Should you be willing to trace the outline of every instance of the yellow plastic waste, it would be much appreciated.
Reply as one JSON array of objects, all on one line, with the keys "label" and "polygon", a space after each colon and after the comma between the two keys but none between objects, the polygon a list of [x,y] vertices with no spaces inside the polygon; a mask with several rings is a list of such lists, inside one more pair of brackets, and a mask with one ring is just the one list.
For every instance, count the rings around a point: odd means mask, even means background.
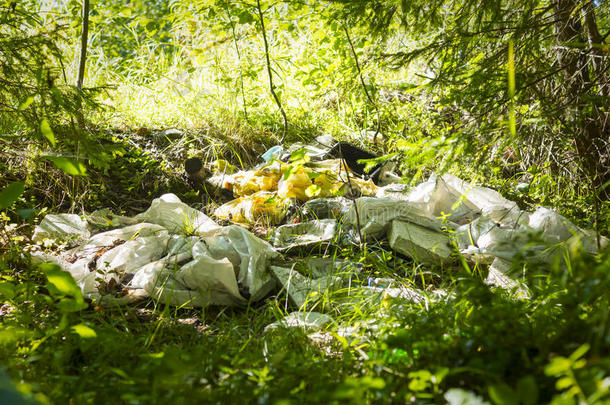
[{"label": "yellow plastic waste", "polygon": [[260,191],[272,191],[276,190],[278,185],[279,175],[270,171],[259,170],[253,171],[239,172],[233,176],[233,184],[232,191],[237,196],[245,196],[253,194]]},{"label": "yellow plastic waste", "polygon": [[[251,225],[255,224],[274,225],[278,224],[285,218],[290,199],[296,199],[302,202],[315,198],[321,198],[341,196],[347,193],[356,194],[351,190],[356,189],[358,195],[375,195],[378,189],[371,180],[362,180],[349,171],[349,187],[346,172],[346,167],[339,159],[335,159],[309,164],[305,166],[292,166],[276,162],[257,170],[241,171],[232,175],[224,176],[217,181],[222,182],[222,187],[232,190],[238,198],[219,207],[215,210],[215,214],[218,218],[231,220],[236,223]],[[284,172],[289,172],[288,177],[284,179]]]},{"label": "yellow plastic waste", "polygon": [[366,196],[372,196],[376,195],[378,188],[371,179],[365,180],[357,177],[353,177],[350,174],[350,179],[351,183],[355,185],[359,188],[361,195]]},{"label": "yellow plastic waste", "polygon": [[278,195],[283,199],[295,198],[301,201],[306,201],[310,199],[306,192],[313,183],[309,175],[311,173],[311,169],[303,167],[298,169],[295,173],[293,173],[286,179],[281,179],[278,184]]},{"label": "yellow plastic waste", "polygon": [[319,191],[316,195],[310,196],[313,198],[321,198],[330,197],[335,195],[334,191],[336,187],[336,176],[335,176],[328,172],[324,172],[318,174],[313,181],[314,185],[319,187]]},{"label": "yellow plastic waste", "polygon": [[[278,195],[284,199],[295,198],[301,201],[306,201],[312,198],[321,198],[342,195],[348,180],[346,173],[346,167],[340,159],[333,159],[295,167],[277,162],[257,170],[241,171],[231,175],[227,174],[213,176],[210,180],[213,184],[232,191],[235,196],[240,197],[247,196],[262,191],[278,191]],[[349,176],[349,181],[360,190],[361,195],[376,195],[377,188],[371,180],[364,180],[356,176],[350,171]],[[230,171],[230,166],[224,166],[221,160],[214,163],[219,168],[224,167]],[[288,178],[284,179],[284,173],[287,169],[292,171]]]},{"label": "yellow plastic waste", "polygon": [[262,191],[247,196],[241,197],[224,204],[215,210],[215,214],[218,218],[230,220],[237,223],[251,225],[255,224],[270,225],[277,225],[285,218],[288,205],[288,201],[279,198],[275,192],[268,192]]}]

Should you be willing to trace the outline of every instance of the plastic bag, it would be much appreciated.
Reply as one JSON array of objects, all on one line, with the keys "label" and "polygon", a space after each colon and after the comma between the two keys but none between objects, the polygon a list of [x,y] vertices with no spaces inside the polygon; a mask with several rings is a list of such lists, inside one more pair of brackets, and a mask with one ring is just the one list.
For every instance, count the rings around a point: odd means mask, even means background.
[{"label": "plastic bag", "polygon": [[277,248],[284,250],[296,247],[299,247],[328,242],[335,237],[337,225],[336,220],[332,219],[325,219],[321,220],[317,220],[300,223],[281,226],[276,229],[273,238],[273,245]]},{"label": "plastic bag", "polygon": [[489,267],[488,271],[488,275],[485,280],[486,284],[498,287],[515,292],[518,298],[528,299],[530,297],[530,293],[526,285],[518,281],[509,275],[511,268],[511,262],[507,260],[499,258],[496,258]]},{"label": "plastic bag", "polygon": [[436,217],[443,215],[449,215],[449,220],[461,224],[472,221],[478,214],[476,206],[465,197],[448,185],[443,178],[432,174],[429,181],[422,183],[409,192],[406,200],[410,202],[424,204],[428,213]]},{"label": "plastic bag", "polygon": [[427,212],[425,204],[405,201],[400,201],[384,198],[362,197],[354,202],[347,213],[344,218],[344,224],[352,228],[361,227],[360,231],[365,240],[384,237],[389,229],[391,222],[395,219],[401,219],[424,227],[436,231],[440,231],[443,225],[440,221],[432,216]]},{"label": "plastic bag", "polygon": [[498,207],[499,206],[509,209],[515,210],[519,208],[516,203],[505,198],[498,192],[492,189],[478,186],[474,186],[469,183],[450,174],[444,174],[442,177],[443,181],[454,191],[457,196],[463,196],[479,210],[494,206]]},{"label": "plastic bag", "polygon": [[[169,229],[159,224],[139,223],[95,235],[82,245],[65,253],[66,258],[36,253],[32,256],[35,262],[52,261],[72,275],[87,297],[98,300],[99,303],[120,304],[150,297],[176,306],[235,305],[243,305],[248,301],[241,293],[254,300],[260,299],[275,287],[275,280],[267,270],[268,261],[278,255],[270,245],[239,226],[221,227],[201,213],[185,205],[173,195],[165,195],[154,201],[148,211],[129,220],[151,220],[167,225]],[[187,235],[182,227],[176,225],[180,217],[194,218],[196,235]]]},{"label": "plastic bag", "polygon": [[282,319],[266,326],[264,330],[265,333],[278,328],[287,328],[316,329],[321,329],[333,321],[331,316],[317,312],[292,312]]},{"label": "plastic bag", "polygon": [[295,198],[301,201],[307,201],[311,197],[307,195],[307,191],[313,184],[309,175],[312,170],[305,168],[300,168],[293,173],[287,178],[282,178],[278,184],[278,195],[283,199]]},{"label": "plastic bag", "polygon": [[319,300],[320,296],[334,287],[339,286],[343,281],[337,277],[322,277],[314,279],[309,278],[301,274],[292,268],[287,268],[275,266],[270,267],[271,272],[277,280],[280,285],[285,289],[292,304],[298,308],[302,308],[305,304],[310,303],[312,304]]},{"label": "plastic bag", "polygon": [[247,230],[239,226],[232,225],[220,229],[212,235],[202,238],[207,246],[210,255],[214,258],[228,258],[236,269],[239,284],[245,288],[251,299],[255,301],[260,299],[267,294],[275,287],[275,283],[267,269],[267,265],[271,259],[279,255],[269,244],[257,237]]},{"label": "plastic bag", "polygon": [[229,201],[215,210],[214,215],[221,219],[226,219],[236,223],[252,225],[254,224],[275,225],[282,222],[286,215],[286,211],[289,205],[289,202],[277,196],[277,194],[269,192],[259,192],[248,196]]},{"label": "plastic bag", "polygon": [[450,238],[442,232],[432,230],[415,224],[399,220],[393,220],[388,236],[389,243],[392,249],[407,256],[411,257],[418,262],[440,265],[452,262],[452,250],[449,246]]},{"label": "plastic bag", "polygon": [[269,168],[253,171],[239,172],[233,176],[233,183],[232,190],[235,196],[247,196],[262,191],[275,191],[278,187],[278,182],[280,179],[280,175],[279,171],[273,170],[272,167],[267,167]]},{"label": "plastic bag", "polygon": [[45,216],[39,225],[35,229],[32,239],[34,241],[41,241],[47,238],[51,239],[55,239],[66,242],[72,246],[77,245],[90,237],[90,233],[87,227],[87,222],[83,221],[78,215],[72,214],[50,214]]},{"label": "plastic bag", "polygon": [[153,200],[149,209],[142,213],[135,216],[134,220],[138,222],[146,222],[161,225],[172,233],[206,234],[214,231],[220,228],[213,220],[203,213],[188,206],[180,201],[178,197],[173,194],[166,194]]},{"label": "plastic bag", "polygon": [[303,216],[310,219],[341,219],[349,209],[351,203],[348,199],[341,197],[337,197],[335,198],[319,198],[310,200],[303,205],[302,210]]},{"label": "plastic bag", "polygon": [[545,240],[550,243],[564,241],[575,235],[582,235],[582,231],[575,225],[566,218],[544,207],[538,207],[535,212],[529,215],[529,226],[533,229],[541,232]]}]

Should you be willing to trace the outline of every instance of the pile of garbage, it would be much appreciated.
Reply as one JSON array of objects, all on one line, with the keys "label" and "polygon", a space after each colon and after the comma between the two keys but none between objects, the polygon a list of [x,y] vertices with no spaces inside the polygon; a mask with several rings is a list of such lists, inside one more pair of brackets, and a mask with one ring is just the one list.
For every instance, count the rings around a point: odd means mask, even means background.
[{"label": "pile of garbage", "polygon": [[[217,208],[214,213],[217,218],[226,219],[239,224],[251,225],[260,224],[268,226],[278,225],[286,219],[289,208],[316,198],[331,198],[341,196],[374,196],[379,190],[371,178],[365,179],[355,174],[345,159],[335,158],[327,159],[332,151],[330,149],[325,155],[318,150],[309,150],[293,145],[292,153],[288,153],[282,161],[280,154],[284,151],[278,148],[264,155],[266,162],[251,170],[239,171],[222,161],[212,162],[211,169],[214,174],[207,181],[215,187],[220,188],[233,195],[235,199]],[[351,159],[352,166],[358,163]]]},{"label": "pile of garbage", "polygon": [[[82,218],[73,214],[48,214],[37,227],[33,237],[34,241],[61,240],[71,248],[59,254],[33,253],[34,261],[55,263],[74,277],[85,296],[103,305],[131,303],[147,298],[177,306],[245,305],[282,290],[293,307],[302,308],[329,290],[353,286],[351,280],[361,267],[348,261],[305,257],[298,260],[308,271],[299,271],[297,265],[283,265],[292,251],[320,245],[350,245],[383,241],[399,254],[426,265],[447,267],[459,264],[463,260],[489,265],[488,283],[517,291],[518,296],[527,297],[527,289],[510,275],[512,263],[519,258],[542,264],[561,260],[566,249],[577,243],[590,254],[609,246],[606,238],[597,238],[593,231],[581,229],[559,214],[541,207],[532,212],[524,211],[494,190],[470,184],[450,174],[433,175],[426,181],[411,189],[395,180],[399,178],[374,160],[372,175],[365,174],[361,150],[342,143],[331,145],[327,138],[317,140],[325,146],[295,145],[285,153],[281,147],[276,147],[264,155],[265,162],[252,170],[238,171],[225,162],[214,162],[214,174],[206,180],[232,193],[235,198],[214,211],[215,218],[234,223],[223,227],[204,213],[188,206],[171,193],[154,200],[148,210],[133,217],[117,216],[104,209]],[[391,279],[376,279],[358,287],[363,296],[398,297],[415,302],[430,300],[430,294],[402,285]],[[327,316],[294,315],[285,325],[308,325],[327,322]],[[246,228],[261,223],[276,229],[267,241],[256,236]]]}]

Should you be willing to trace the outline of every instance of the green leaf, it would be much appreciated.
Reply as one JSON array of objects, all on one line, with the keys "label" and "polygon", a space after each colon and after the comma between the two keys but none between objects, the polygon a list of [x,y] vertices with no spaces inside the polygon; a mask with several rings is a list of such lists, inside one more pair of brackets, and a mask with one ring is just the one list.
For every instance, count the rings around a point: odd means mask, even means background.
[{"label": "green leaf", "polygon": [[32,96],[28,96],[27,98],[18,108],[19,111],[22,111],[26,109],[34,102],[34,98]]},{"label": "green leaf", "polygon": [[500,405],[516,405],[519,403],[519,399],[514,390],[510,388],[507,384],[501,383],[489,386],[488,390],[491,399],[495,404]]},{"label": "green leaf", "polygon": [[409,373],[407,377],[417,379],[424,381],[430,381],[432,377],[432,375],[430,371],[423,369],[425,370],[419,370],[412,372]]},{"label": "green leaf", "polygon": [[576,398],[565,393],[561,395],[555,395],[551,401],[551,405],[577,405],[577,403]]},{"label": "green leaf", "polygon": [[4,189],[0,193],[0,209],[4,209],[10,207],[23,193],[25,189],[25,184],[22,182],[15,182],[10,184]]},{"label": "green leaf", "polygon": [[558,380],[557,381],[555,385],[558,391],[559,390],[564,390],[570,387],[574,384],[574,380],[570,377],[563,377]]},{"label": "green leaf", "polygon": [[53,264],[45,263],[40,266],[45,273],[48,281],[55,288],[63,295],[76,298],[78,300],[83,301],[82,293],[71,274],[63,270],[58,266]]},{"label": "green leaf", "polygon": [[82,163],[75,160],[62,157],[46,156],[45,158],[49,160],[56,166],[67,174],[69,175],[82,176],[86,176],[86,167]]},{"label": "green leaf", "polygon": [[416,392],[426,390],[430,384],[426,381],[419,379],[416,378],[411,380],[408,385],[409,390]]},{"label": "green leaf", "polygon": [[300,167],[297,165],[292,164],[294,165],[289,165],[284,168],[283,171],[283,180],[287,180],[294,174],[298,171]]},{"label": "green leaf", "polygon": [[432,382],[436,384],[440,384],[449,373],[449,368],[443,367],[437,370],[434,374]]},{"label": "green leaf", "polygon": [[515,67],[514,48],[514,44],[511,39],[508,44],[508,61],[507,65],[508,77],[508,85],[509,95],[512,99],[515,94]]},{"label": "green leaf", "polygon": [[71,298],[61,298],[56,305],[58,309],[62,312],[78,312],[87,308],[88,304],[83,301]]},{"label": "green leaf", "polygon": [[570,369],[573,363],[568,359],[564,357],[559,356],[552,359],[550,363],[545,367],[545,374],[548,376],[556,376],[561,374],[565,372]]},{"label": "green leaf", "polygon": [[312,184],[312,185],[308,187],[305,191],[306,196],[310,197],[311,198],[319,196],[322,190],[322,188],[318,185]]},{"label": "green leaf", "polygon": [[50,142],[53,147],[55,147],[56,143],[55,137],[53,132],[47,120],[43,119],[41,122],[40,127],[41,132],[44,137]]},{"label": "green leaf", "polygon": [[16,291],[15,285],[12,284],[7,282],[0,282],[0,297],[5,300],[9,300],[15,297],[16,293],[15,289]]},{"label": "green leaf", "polygon": [[587,353],[590,348],[590,344],[586,343],[582,345],[571,354],[569,358],[570,360],[575,361],[583,356]]},{"label": "green leaf", "polygon": [[512,137],[516,137],[516,125],[515,102],[514,98],[515,96],[515,75],[514,54],[514,50],[513,41],[511,40],[508,45],[508,64],[507,68],[508,72],[508,91],[510,99],[511,99],[509,109],[509,129]]},{"label": "green leaf", "polygon": [[95,330],[86,325],[82,323],[77,325],[72,326],[72,329],[82,338],[87,339],[92,338],[96,338],[97,336]]},{"label": "green leaf", "polygon": [[376,378],[368,376],[365,376],[359,381],[368,388],[373,389],[381,390],[381,389],[385,388],[386,383],[385,382],[382,378]]},{"label": "green leaf", "polygon": [[239,19],[239,24],[245,24],[250,23],[254,21],[254,17],[253,16],[250,12],[246,11],[244,11],[240,13],[238,17]]}]

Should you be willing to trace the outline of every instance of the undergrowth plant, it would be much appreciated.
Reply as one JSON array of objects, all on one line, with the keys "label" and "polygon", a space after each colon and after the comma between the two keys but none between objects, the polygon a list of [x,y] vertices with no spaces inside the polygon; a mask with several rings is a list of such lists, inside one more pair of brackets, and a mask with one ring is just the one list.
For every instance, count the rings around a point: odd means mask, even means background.
[{"label": "undergrowth plant", "polygon": [[[186,184],[181,161],[196,154],[205,162],[224,158],[243,170],[253,167],[267,148],[328,134],[376,152],[395,163],[405,182],[417,183],[431,174],[445,171],[496,189],[525,209],[548,204],[585,227],[607,235],[610,205],[591,192],[599,178],[582,181],[575,152],[566,134],[583,135],[577,123],[608,112],[602,98],[588,94],[603,91],[604,67],[590,61],[605,60],[606,45],[585,47],[583,42],[565,42],[560,47],[526,37],[530,29],[551,30],[553,25],[504,27],[506,13],[529,21],[522,7],[533,7],[537,19],[551,12],[551,3],[532,0],[506,10],[488,2],[474,11],[483,15],[463,26],[455,23],[477,2],[442,3],[437,9],[421,2],[182,1],[110,1],[92,3],[90,45],[84,93],[74,89],[76,42],[81,25],[78,1],[0,1],[0,235],[0,362],[9,375],[0,374],[0,399],[6,383],[27,400],[42,403],[273,403],[378,403],[601,404],[610,402],[610,252],[588,255],[575,246],[565,246],[562,262],[539,264],[519,260],[515,267],[529,294],[488,285],[486,263],[440,267],[426,266],[392,252],[384,243],[345,244],[337,238],[327,247],[287,255],[285,265],[310,277],[307,260],[315,256],[342,263],[341,271],[328,273],[347,281],[308,295],[303,305],[296,307],[285,288],[243,308],[170,306],[168,300],[148,300],[135,305],[105,306],[84,297],[72,277],[54,265],[34,266],[29,251],[57,249],[53,242],[40,246],[30,242],[31,229],[46,212],[65,211],[89,212],[102,207],[130,215],[149,206],[151,199],[170,191],[201,208],[212,201],[204,191]],[[580,54],[597,85],[583,88],[573,109],[553,111],[533,101],[536,95],[521,87],[530,76],[527,59],[539,68],[554,54],[566,62]],[[294,312],[330,314],[332,320],[318,331],[280,326],[287,315]],[[583,6],[565,19],[590,18],[593,2],[557,2]],[[285,171],[286,179],[308,163],[298,152]],[[600,27],[608,28],[606,3],[592,8]],[[185,217],[181,229],[186,236],[196,232],[192,219]],[[432,36],[415,37],[400,26],[432,31]],[[572,79],[543,77],[541,83],[552,87]],[[172,139],[163,130],[178,126],[182,132]],[[484,42],[472,29],[484,27]],[[371,24],[385,35],[371,35]],[[531,59],[544,48],[544,59]],[[548,117],[567,117],[554,123]],[[556,156],[570,158],[563,165]],[[488,101],[494,108],[481,111]]]},{"label": "undergrowth plant", "polygon": [[[41,268],[31,267],[23,255],[20,264],[29,270],[11,278],[5,271],[0,287],[3,303],[0,355],[21,392],[43,403],[67,402],[96,403],[102,396],[108,400],[133,403],[156,402],[190,403],[194,400],[213,403],[246,397],[260,403],[326,402],[373,403],[444,403],[457,395],[495,404],[578,403],[602,403],[610,396],[608,357],[609,254],[595,257],[573,251],[570,268],[530,269],[530,299],[519,298],[509,291],[484,284],[485,273],[473,273],[458,267],[436,279],[439,269],[429,268],[425,283],[414,262],[371,249],[364,253],[351,249],[330,254],[329,258],[349,258],[363,263],[346,271],[353,272],[351,286],[312,299],[302,311],[321,311],[332,314],[334,321],[316,334],[299,328],[264,329],[272,322],[281,321],[286,314],[299,308],[287,307],[284,293],[243,309],[215,308],[198,309],[174,308],[161,302],[137,307],[100,307],[86,303],[71,277],[52,266]],[[426,302],[366,294],[358,287],[372,278],[392,277],[397,284],[422,288],[426,283]]]}]

